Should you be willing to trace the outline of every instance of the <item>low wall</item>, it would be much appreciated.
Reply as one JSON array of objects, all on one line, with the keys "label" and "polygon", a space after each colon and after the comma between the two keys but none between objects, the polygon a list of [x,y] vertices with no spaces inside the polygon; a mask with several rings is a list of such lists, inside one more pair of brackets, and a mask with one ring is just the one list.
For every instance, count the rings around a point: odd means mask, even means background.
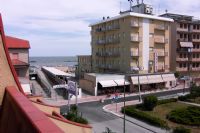
[{"label": "low wall", "polygon": [[95,89],[92,82],[88,80],[81,79],[80,81],[79,79],[79,87],[84,90],[92,94],[93,95],[95,95]]},{"label": "low wall", "polygon": [[0,132],[3,133],[34,133],[45,132],[43,133],[52,132],[64,132],[57,126],[47,117],[31,103],[27,97],[26,97],[14,87],[7,87],[4,95],[3,102],[0,113]]}]

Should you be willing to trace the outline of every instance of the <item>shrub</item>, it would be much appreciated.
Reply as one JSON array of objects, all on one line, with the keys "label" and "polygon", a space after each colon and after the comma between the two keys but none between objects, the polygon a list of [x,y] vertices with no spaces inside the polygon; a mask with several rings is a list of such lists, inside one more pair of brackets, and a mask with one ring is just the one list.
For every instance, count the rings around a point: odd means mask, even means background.
[{"label": "shrub", "polygon": [[158,101],[157,97],[152,95],[150,96],[148,96],[144,98],[144,100],[143,105],[146,110],[152,111],[155,106],[157,105]]},{"label": "shrub", "polygon": [[189,129],[182,127],[176,127],[173,131],[173,133],[190,133],[191,132],[190,129]]},{"label": "shrub", "polygon": [[175,72],[174,74],[176,78],[179,78],[180,77],[180,73],[179,72]]},{"label": "shrub", "polygon": [[173,102],[177,102],[177,99],[175,98],[172,98],[170,99],[159,100],[158,102],[158,105],[165,104]]},{"label": "shrub", "polygon": [[200,126],[200,107],[196,107],[190,106],[186,108],[177,109],[173,110],[167,115],[167,119],[168,119],[173,122],[181,124],[189,125],[194,126]]},{"label": "shrub", "polygon": [[169,128],[166,121],[163,120],[159,118],[155,117],[152,116],[144,112],[136,110],[133,106],[128,106],[124,108],[123,107],[121,111],[123,114],[125,108],[125,114],[131,117],[133,117],[137,119],[141,120],[155,126],[167,129]]}]

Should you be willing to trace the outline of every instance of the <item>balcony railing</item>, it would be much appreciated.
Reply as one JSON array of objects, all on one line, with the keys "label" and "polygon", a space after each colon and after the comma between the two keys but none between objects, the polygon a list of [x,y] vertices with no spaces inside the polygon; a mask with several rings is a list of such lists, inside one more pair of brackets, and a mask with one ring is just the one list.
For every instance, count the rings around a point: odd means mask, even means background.
[{"label": "balcony railing", "polygon": [[106,52],[100,53],[102,52],[98,52],[97,51],[96,56],[103,57],[116,57],[120,56],[120,52]]},{"label": "balcony railing", "polygon": [[193,47],[192,52],[200,52],[200,49],[194,48]]},{"label": "balcony railing", "polygon": [[154,41],[156,43],[168,43],[168,39],[166,39],[162,36],[155,36]]},{"label": "balcony railing", "polygon": [[193,66],[192,71],[200,71],[200,67],[194,68]]},{"label": "balcony railing", "polygon": [[131,21],[131,25],[130,23],[131,27],[139,27],[139,22],[135,21]]},{"label": "balcony railing", "polygon": [[200,39],[192,39],[193,42],[200,42]]},{"label": "balcony railing", "polygon": [[199,34],[200,30],[200,29],[192,29],[192,32],[196,32],[194,33],[198,32]]},{"label": "balcony railing", "polygon": [[192,61],[196,62],[200,62],[200,58],[192,58]]},{"label": "balcony railing", "polygon": [[189,31],[188,28],[182,28],[178,27],[177,30],[177,31],[188,32]]},{"label": "balcony railing", "polygon": [[132,34],[131,37],[131,41],[134,42],[139,42],[143,40],[141,39],[143,38],[139,37],[140,36],[136,34]]},{"label": "balcony railing", "polygon": [[165,30],[165,28],[166,30],[165,25],[160,25],[162,24],[159,25],[158,23],[156,26],[155,24],[155,29],[160,30]]},{"label": "balcony railing", "polygon": [[106,27],[107,32],[108,31],[112,30],[116,30],[120,29],[120,25],[118,24],[114,24],[116,25],[110,25]]},{"label": "balcony railing", "polygon": [[106,44],[106,41],[104,40],[97,40],[96,43],[97,45],[101,45]]},{"label": "balcony railing", "polygon": [[181,72],[186,71],[188,71],[188,68],[186,67],[181,67],[183,68],[177,67],[176,66],[176,70]]},{"label": "balcony railing", "polygon": [[175,60],[178,61],[188,61],[188,58],[179,58],[179,57]]},{"label": "balcony railing", "polygon": [[107,38],[106,44],[116,44],[120,43],[120,38],[114,38],[116,39],[110,38],[108,40]]},{"label": "balcony railing", "polygon": [[139,56],[139,51],[137,50],[133,50],[132,49],[131,54],[132,57]]},{"label": "balcony railing", "polygon": [[165,52],[163,51],[159,51],[157,52],[158,56],[165,56]]}]

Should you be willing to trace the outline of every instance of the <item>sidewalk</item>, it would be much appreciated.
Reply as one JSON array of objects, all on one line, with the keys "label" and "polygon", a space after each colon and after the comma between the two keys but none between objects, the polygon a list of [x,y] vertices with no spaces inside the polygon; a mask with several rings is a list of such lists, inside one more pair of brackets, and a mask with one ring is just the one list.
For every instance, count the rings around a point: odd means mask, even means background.
[{"label": "sidewalk", "polygon": [[[80,98],[78,98],[78,103],[81,103],[90,102],[104,100],[108,99],[112,99],[115,95],[116,94],[113,94],[109,97],[105,96],[107,95],[99,96],[87,96]],[[54,99],[50,98],[45,98],[44,101],[45,102],[52,105],[60,106],[67,105],[68,101],[69,100],[55,100],[55,97]],[[154,90],[145,92],[141,92],[141,95],[146,94],[153,94],[159,92],[165,92],[174,90],[178,90],[183,89],[183,85],[180,85],[174,88],[162,90]],[[125,94],[125,97],[137,96],[139,94],[137,93],[133,93],[129,94]],[[75,104],[75,99],[71,99],[73,100],[70,100],[70,104]],[[119,97],[123,97],[123,93],[122,92],[120,96],[119,94]]]}]

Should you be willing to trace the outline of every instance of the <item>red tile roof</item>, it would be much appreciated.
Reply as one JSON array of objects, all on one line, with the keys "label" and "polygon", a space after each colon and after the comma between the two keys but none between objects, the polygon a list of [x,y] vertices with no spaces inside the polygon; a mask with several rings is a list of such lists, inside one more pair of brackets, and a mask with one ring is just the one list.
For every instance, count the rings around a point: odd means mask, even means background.
[{"label": "red tile roof", "polygon": [[22,66],[29,65],[28,63],[21,61],[17,59],[13,59],[11,60],[13,65],[15,66],[19,66],[19,65],[21,66],[24,65]]},{"label": "red tile roof", "polygon": [[17,38],[9,36],[6,36],[6,44],[8,48],[18,48],[29,49],[30,47],[29,41]]}]

